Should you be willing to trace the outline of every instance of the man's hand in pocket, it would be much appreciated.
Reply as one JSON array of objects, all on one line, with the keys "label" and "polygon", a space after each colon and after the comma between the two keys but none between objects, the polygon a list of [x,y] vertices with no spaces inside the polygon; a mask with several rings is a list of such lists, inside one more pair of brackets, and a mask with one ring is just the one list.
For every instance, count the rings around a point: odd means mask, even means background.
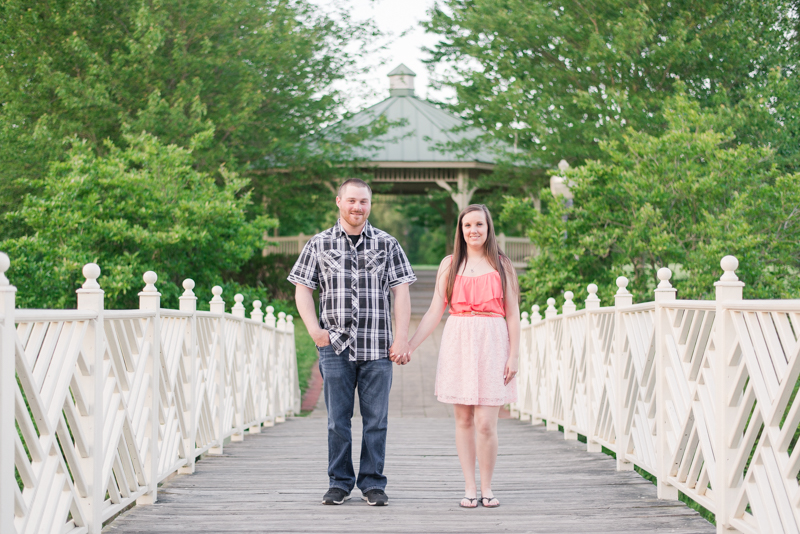
[{"label": "man's hand in pocket", "polygon": [[317,347],[322,347],[327,346],[331,344],[330,339],[330,335],[328,331],[324,329],[320,328],[314,332],[310,334],[314,342]]}]

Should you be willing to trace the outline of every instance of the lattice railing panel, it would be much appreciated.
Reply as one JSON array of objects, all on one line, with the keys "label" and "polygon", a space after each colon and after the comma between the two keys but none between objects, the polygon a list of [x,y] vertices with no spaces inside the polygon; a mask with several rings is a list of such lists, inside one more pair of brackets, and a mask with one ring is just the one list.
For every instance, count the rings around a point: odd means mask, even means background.
[{"label": "lattice railing panel", "polygon": [[797,444],[800,433],[800,400],[797,395],[800,373],[800,306],[795,305],[782,311],[773,311],[768,307],[752,309],[732,309],[729,313],[736,339],[722,355],[730,365],[738,363],[739,369],[737,387],[733,389],[729,403],[738,408],[727,437],[738,454],[728,466],[727,482],[736,494],[733,523],[738,529],[765,532],[800,532],[800,520],[798,474],[800,470],[800,449]]},{"label": "lattice railing panel", "polygon": [[566,330],[568,338],[565,349],[565,359],[564,363],[565,383],[564,391],[566,405],[565,409],[567,423],[564,428],[585,435],[589,433],[590,406],[588,400],[588,392],[587,357],[585,342],[586,338],[586,322],[585,311],[580,311],[565,317]]},{"label": "lattice railing panel", "polygon": [[618,456],[635,464],[652,473],[656,471],[655,415],[656,385],[654,318],[654,305],[639,305],[629,311],[625,310],[620,313],[624,333],[621,360],[623,371],[623,379],[621,385],[624,401],[622,407],[621,420],[622,432],[627,438],[617,452]]},{"label": "lattice railing panel", "polygon": [[562,316],[554,309],[555,299],[549,299],[544,321],[536,312],[529,322],[523,313],[519,380],[521,405],[513,408],[536,423],[546,418],[548,431],[563,425],[566,438],[572,430],[585,435],[588,451],[599,452],[604,446],[616,454],[618,470],[640,468],[656,478],[658,497],[677,500],[681,493],[715,515],[719,530],[755,533],[787,532],[800,534],[800,318],[800,300],[742,300],[743,285],[735,274],[739,261],[729,255],[720,262],[724,273],[715,285],[715,301],[677,300],[669,268],[659,269],[654,301],[634,305],[624,277],[618,278],[614,306],[601,309],[595,284],[589,284],[585,310],[577,313],[567,290]]},{"label": "lattice railing panel", "polygon": [[84,339],[89,329],[90,319],[81,320],[21,320],[16,324],[15,355],[16,385],[14,393],[14,409],[17,430],[14,448],[14,465],[22,484],[15,493],[15,526],[18,533],[59,532],[83,532],[88,522],[82,504],[89,494],[93,476],[81,460],[93,445],[85,432],[92,389],[85,393],[91,366],[82,350]]},{"label": "lattice railing panel", "polygon": [[225,349],[222,335],[223,321],[222,317],[217,317],[209,313],[198,312],[196,321],[197,335],[197,357],[194,365],[197,378],[197,388],[195,392],[196,404],[198,408],[195,414],[195,425],[196,431],[195,440],[196,454],[202,454],[210,448],[221,444],[219,437],[222,433],[223,425],[223,413],[222,408],[224,404],[223,383],[223,354]]},{"label": "lattice railing panel", "polygon": [[[243,319],[243,306],[226,315],[218,286],[213,290],[212,312],[197,312],[192,280],[185,281],[180,311],[161,309],[155,273],[147,272],[138,310],[103,310],[103,293],[96,280],[101,271],[91,263],[83,269],[88,280],[78,292],[78,310],[14,310],[14,290],[0,272],[0,346],[2,391],[13,395],[0,395],[1,461],[5,461],[0,482],[0,524],[3,533],[100,533],[103,523],[132,503],[149,504],[157,500],[158,483],[175,472],[192,473],[198,454],[221,453],[225,438],[238,429],[238,439],[299,409],[292,317],[281,316],[278,326],[270,306],[265,321],[258,302],[250,319]],[[287,398],[282,399],[274,386],[281,385]]]},{"label": "lattice railing panel", "polygon": [[664,407],[666,415],[666,456],[670,465],[667,475],[671,484],[712,512],[716,510],[712,484],[715,477],[714,423],[716,419],[714,408],[715,391],[712,364],[714,360],[713,339],[716,312],[713,305],[701,301],[695,302],[682,301],[677,308],[665,306],[664,359],[665,382]]},{"label": "lattice railing panel", "polygon": [[[546,361],[548,385],[547,389],[548,397],[548,404],[547,421],[550,428],[565,424],[565,418],[563,382],[565,378],[563,346],[563,317],[555,317],[548,321],[547,350],[548,357]],[[550,305],[546,313],[551,313]]]},{"label": "lattice railing panel", "polygon": [[588,372],[589,396],[587,400],[587,408],[590,412],[590,427],[585,435],[593,437],[593,441],[611,450],[616,452],[616,436],[614,407],[616,397],[615,378],[616,368],[614,360],[615,327],[614,318],[614,313],[606,309],[602,311],[594,311],[586,316],[589,323],[586,344],[590,371]]}]

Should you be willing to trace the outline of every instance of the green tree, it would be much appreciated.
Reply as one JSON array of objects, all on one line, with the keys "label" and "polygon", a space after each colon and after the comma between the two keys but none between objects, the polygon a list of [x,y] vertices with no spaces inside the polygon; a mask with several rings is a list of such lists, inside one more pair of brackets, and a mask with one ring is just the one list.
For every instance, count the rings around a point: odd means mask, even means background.
[{"label": "green tree", "polygon": [[721,274],[720,259],[730,253],[739,259],[738,277],[745,282],[745,298],[792,298],[800,289],[800,176],[782,174],[775,164],[775,153],[770,149],[735,143],[727,112],[704,111],[681,92],[665,101],[663,111],[667,126],[662,136],[629,130],[620,142],[601,143],[602,159],[589,162],[568,174],[575,200],[570,207],[562,198],[551,199],[541,214],[525,199],[509,199],[503,217],[527,220],[531,237],[542,252],[532,260],[523,280],[525,302],[541,304],[569,289],[582,301],[589,283],[597,283],[600,297],[608,304],[612,303],[616,276],[628,276],[635,301],[651,301],[658,268],[668,266],[676,272],[673,282],[681,298],[712,298],[715,282]]},{"label": "green tree", "polygon": [[[770,99],[767,77],[772,68],[783,67],[788,75],[794,70],[797,18],[790,16],[795,4],[780,0],[634,0],[601,0],[589,3],[579,0],[446,0],[432,8],[426,29],[443,37],[432,50],[430,62],[447,67],[438,84],[454,88],[458,96],[453,108],[474,124],[484,127],[488,136],[518,148],[513,160],[530,167],[553,166],[563,157],[574,165],[588,159],[600,159],[608,155],[600,146],[601,140],[620,139],[628,128],[656,135],[668,125],[661,111],[664,98],[673,93],[674,78],[684,80],[687,93],[705,105],[735,105],[747,98],[758,107],[760,98]],[[771,120],[770,131],[780,124]]]},{"label": "green tree", "polygon": [[106,140],[103,155],[98,157],[88,141],[75,139],[64,161],[53,163],[39,193],[27,197],[23,205],[10,214],[11,221],[30,229],[29,234],[0,241],[0,250],[7,251],[13,262],[8,275],[19,289],[18,300],[20,307],[60,308],[75,306],[75,291],[83,281],[81,270],[84,263],[97,262],[103,270],[101,282],[108,308],[136,308],[144,271],[153,270],[159,275],[158,287],[166,307],[177,307],[183,279],[192,278],[208,298],[211,285],[223,283],[222,273],[235,271],[262,247],[262,234],[276,222],[262,216],[249,220],[246,213],[250,199],[249,193],[241,194],[248,181],[221,167],[222,186],[211,175],[193,168],[193,151],[212,139],[213,131],[196,134],[189,142],[191,150],[164,144],[150,134],[126,135],[124,150]]},{"label": "green tree", "polygon": [[[90,0],[6,0],[0,5],[0,214],[15,207],[23,194],[37,190],[52,161],[65,159],[68,148],[61,140],[78,137],[100,156],[106,154],[106,138],[119,148],[125,144],[125,125],[133,132],[147,131],[166,143],[186,147],[194,135],[215,127],[212,141],[192,149],[193,167],[222,181],[221,165],[257,183],[257,196],[269,198],[274,192],[256,171],[275,168],[326,170],[329,175],[341,172],[338,164],[345,156],[341,146],[315,143],[323,126],[339,118],[343,96],[333,88],[333,83],[365,67],[356,63],[361,51],[369,46],[374,32],[370,24],[354,24],[344,12],[329,16],[306,0],[201,0],[190,2],[179,0],[94,1]],[[318,173],[297,173],[290,194],[301,195],[305,185],[318,179]],[[24,235],[29,229],[4,223],[0,235]],[[261,210],[266,203],[259,197],[252,209]]]}]

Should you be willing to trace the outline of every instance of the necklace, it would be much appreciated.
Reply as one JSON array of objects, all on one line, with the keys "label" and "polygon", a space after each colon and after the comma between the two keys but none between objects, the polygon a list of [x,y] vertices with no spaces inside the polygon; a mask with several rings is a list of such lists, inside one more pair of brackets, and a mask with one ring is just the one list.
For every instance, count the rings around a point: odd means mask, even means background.
[{"label": "necklace", "polygon": [[485,259],[485,256],[483,256],[479,262],[472,267],[470,267],[470,273],[474,274],[475,270],[475,267],[479,266]]}]

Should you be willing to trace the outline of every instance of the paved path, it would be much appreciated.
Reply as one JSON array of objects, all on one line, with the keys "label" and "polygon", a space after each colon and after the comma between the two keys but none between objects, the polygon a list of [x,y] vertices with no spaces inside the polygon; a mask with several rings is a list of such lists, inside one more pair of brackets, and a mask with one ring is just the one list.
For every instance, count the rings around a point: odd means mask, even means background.
[{"label": "paved path", "polygon": [[[509,419],[499,422],[500,450],[493,489],[503,505],[497,509],[462,509],[457,506],[464,487],[455,449],[452,411],[436,402],[432,393],[440,328],[407,366],[395,369],[385,473],[389,479],[390,507],[369,508],[355,489],[352,500],[341,506],[324,506],[319,503],[327,486],[325,415],[317,409],[310,417],[293,419],[225,447],[225,455],[199,461],[195,475],[175,477],[160,489],[158,504],[133,508],[107,527],[106,532],[143,533],[280,532],[380,533],[597,532],[714,532],[715,528],[682,503],[657,500],[655,486],[632,472],[615,472],[613,459],[600,453],[587,453],[582,443],[564,440],[562,434]],[[354,418],[354,458],[358,458],[360,446],[360,418]]]}]

